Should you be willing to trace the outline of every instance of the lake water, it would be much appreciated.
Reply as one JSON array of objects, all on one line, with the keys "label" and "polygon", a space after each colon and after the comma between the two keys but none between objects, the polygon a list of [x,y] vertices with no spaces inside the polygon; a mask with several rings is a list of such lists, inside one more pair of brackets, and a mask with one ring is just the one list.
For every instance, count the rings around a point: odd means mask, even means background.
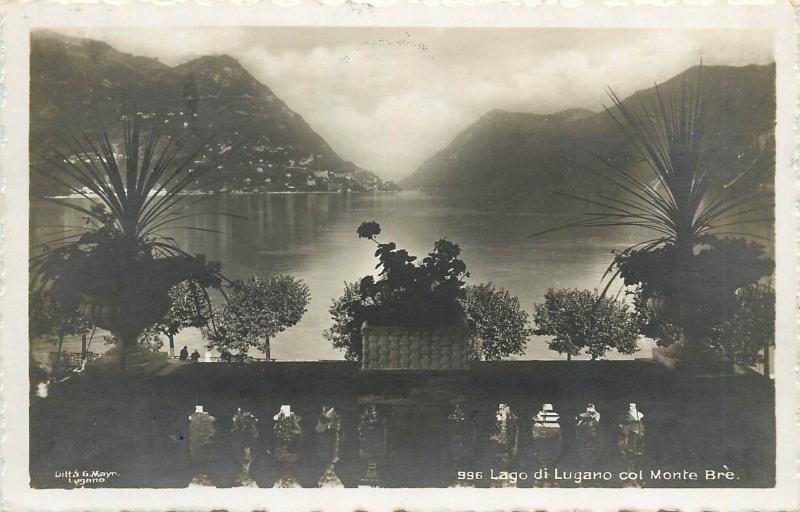
[{"label": "lake water", "polygon": [[[344,282],[356,280],[375,271],[374,244],[357,237],[355,229],[362,221],[375,220],[382,226],[381,241],[391,241],[421,258],[429,252],[437,239],[446,238],[459,244],[471,275],[468,282],[477,283],[491,281],[518,296],[524,308],[531,313],[535,302],[540,302],[548,288],[603,288],[600,280],[614,249],[622,249],[643,235],[623,230],[572,230],[533,239],[528,238],[529,234],[569,221],[568,216],[539,214],[510,214],[475,210],[455,199],[405,191],[395,194],[283,194],[210,196],[195,207],[199,211],[223,211],[243,216],[247,219],[208,215],[184,221],[182,225],[215,229],[220,233],[180,230],[169,232],[187,252],[206,254],[209,260],[221,262],[223,273],[230,278],[243,277],[251,273],[290,273],[306,282],[311,290],[311,302],[301,322],[272,339],[272,357],[278,360],[342,359],[342,353],[332,348],[321,334],[331,323],[328,308],[332,299],[341,295]],[[32,238],[34,243],[54,230],[41,226],[78,224],[80,215],[54,205],[35,202],[31,212]],[[558,354],[549,350],[544,338],[532,337],[523,359],[561,359]],[[186,345],[204,354],[204,341],[196,329],[180,332],[176,341],[177,348]],[[652,342],[643,339],[638,357],[649,357]],[[41,354],[52,349],[52,344],[40,342],[34,351]],[[65,350],[80,351],[80,345],[77,340],[68,340]],[[94,339],[91,350],[105,351],[101,341]],[[634,357],[608,353],[608,359]]]}]

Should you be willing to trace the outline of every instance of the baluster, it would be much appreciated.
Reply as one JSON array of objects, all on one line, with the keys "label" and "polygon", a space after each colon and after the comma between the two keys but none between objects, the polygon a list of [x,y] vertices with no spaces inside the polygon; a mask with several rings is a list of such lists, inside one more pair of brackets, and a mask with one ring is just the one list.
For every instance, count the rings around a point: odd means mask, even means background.
[{"label": "baluster", "polygon": [[212,462],[214,457],[214,438],[216,433],[215,418],[203,410],[203,406],[197,405],[194,412],[188,418],[190,422],[189,429],[189,437],[190,455],[192,462],[195,467],[195,475],[191,481],[189,486],[214,486],[207,473],[209,466]]},{"label": "baluster", "polygon": [[[628,411],[620,418],[619,426],[618,445],[619,451],[626,470],[630,472],[636,472],[640,469],[642,457],[644,453],[645,431],[643,420],[644,415],[638,409],[635,403],[630,403]],[[624,487],[641,487],[641,483],[635,480],[630,480],[625,483]]]},{"label": "baluster", "polygon": [[594,404],[590,403],[587,406],[586,411],[579,414],[575,417],[575,444],[577,469],[581,471],[587,470],[592,471],[598,470],[603,454],[603,445],[600,421],[600,415]]},{"label": "baluster", "polygon": [[295,477],[293,471],[293,465],[299,460],[299,449],[302,433],[300,422],[301,418],[295,413],[291,411],[290,405],[282,405],[279,411],[273,418],[273,443],[275,448],[274,452],[277,459],[283,466],[282,475],[274,484],[273,488],[298,488],[302,487]]},{"label": "baluster", "polygon": [[[545,403],[540,411],[532,417],[531,431],[534,463],[538,469],[545,468],[552,468],[560,460],[562,454],[561,429],[559,422],[559,416],[554,410],[552,404]],[[554,480],[548,479],[538,479],[533,482],[535,487],[554,487]],[[553,477],[552,469],[546,473]]]},{"label": "baluster", "polygon": [[[509,405],[500,402],[496,415],[494,430],[490,438],[490,448],[495,467],[499,469],[498,474],[502,475],[511,471],[512,466],[515,461],[518,451],[518,418]],[[516,482],[506,478],[492,479],[491,487],[516,487]]]},{"label": "baluster", "polygon": [[335,470],[335,466],[339,459],[340,448],[344,438],[344,432],[342,426],[342,419],[332,406],[324,405],[320,413],[315,430],[317,457],[324,466],[324,470],[318,481],[318,488],[333,488],[344,487]]},{"label": "baluster", "polygon": [[257,483],[253,480],[250,474],[250,467],[254,459],[254,445],[259,433],[257,426],[258,419],[249,411],[242,411],[241,408],[237,408],[237,413],[233,416],[232,421],[231,433],[234,456],[240,465],[240,470],[233,484],[236,487],[258,487]]},{"label": "baluster", "polygon": [[[457,404],[453,410],[448,416],[448,451],[457,471],[472,471],[474,468],[475,450],[475,432],[474,425],[467,420],[460,404]],[[449,487],[474,487],[474,481],[456,479]]]},{"label": "baluster", "polygon": [[366,465],[365,473],[360,483],[361,486],[376,487],[381,487],[381,482],[378,470],[378,460],[382,457],[384,450],[384,434],[382,426],[382,422],[375,405],[369,405],[361,411],[358,430],[359,432],[359,455]]}]

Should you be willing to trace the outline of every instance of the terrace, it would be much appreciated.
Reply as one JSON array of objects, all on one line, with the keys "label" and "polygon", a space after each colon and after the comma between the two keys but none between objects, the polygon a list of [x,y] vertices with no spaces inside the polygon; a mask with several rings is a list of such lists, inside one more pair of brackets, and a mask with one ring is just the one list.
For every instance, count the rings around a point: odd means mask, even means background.
[{"label": "terrace", "polygon": [[[93,470],[119,473],[98,485],[109,487],[185,487],[200,474],[207,476],[205,483],[221,487],[242,485],[241,439],[231,432],[232,418],[239,408],[256,416],[258,436],[249,440],[251,486],[272,487],[289,473],[298,485],[316,488],[326,470],[332,441],[338,456],[334,471],[343,486],[444,487],[458,483],[479,486],[497,485],[488,475],[505,471],[528,475],[514,486],[770,487],[775,481],[774,389],[771,381],[753,372],[706,375],[680,374],[649,360],[624,361],[533,361],[472,363],[468,370],[432,371],[364,371],[352,362],[303,362],[236,364],[192,364],[172,362],[147,376],[121,378],[92,368],[51,388],[48,397],[32,401],[30,423],[31,482],[35,488],[70,487],[62,472],[66,469]],[[286,404],[301,419],[290,462],[282,457],[273,417]],[[498,457],[496,412],[500,403],[509,405],[516,419],[506,425],[517,439],[506,458]],[[642,413],[641,450],[631,452],[622,416],[634,402]],[[558,417],[555,437],[538,437],[532,419],[548,402]],[[367,440],[358,433],[365,409],[376,406],[379,442],[365,454]],[[597,435],[588,443],[575,418],[592,402],[600,414]],[[319,429],[322,406],[333,407],[341,420],[341,431],[334,440]],[[189,419],[198,404],[216,420],[200,440]],[[608,471],[612,478],[576,481],[573,472]],[[734,472],[734,479],[704,480],[705,470]],[[644,481],[621,481],[618,474],[629,470],[642,471]],[[662,476],[686,471],[699,473],[699,479],[675,479]],[[482,478],[458,482],[459,471],[482,473]],[[465,420],[457,424],[451,420],[457,405]],[[547,479],[533,478],[545,466],[551,471]],[[573,478],[554,480],[554,469]],[[371,462],[376,473],[368,479]]]}]

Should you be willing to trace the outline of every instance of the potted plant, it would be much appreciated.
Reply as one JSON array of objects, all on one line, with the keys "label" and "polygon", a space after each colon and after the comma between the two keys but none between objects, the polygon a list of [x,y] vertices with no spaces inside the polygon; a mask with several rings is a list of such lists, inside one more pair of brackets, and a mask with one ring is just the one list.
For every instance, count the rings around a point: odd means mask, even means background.
[{"label": "potted plant", "polygon": [[625,284],[636,287],[638,309],[644,312],[644,334],[656,339],[662,347],[654,352],[655,359],[673,367],[676,361],[728,364],[708,343],[718,325],[725,323],[735,302],[736,292],[771,274],[774,264],[764,253],[760,245],[743,240],[708,236],[690,257],[680,258],[675,254],[677,250],[674,244],[667,244],[647,250],[628,250],[616,255],[614,265]]},{"label": "potted plant", "polygon": [[371,221],[362,223],[357,230],[358,236],[373,241],[378,247],[374,255],[380,260],[376,267],[380,271],[377,278],[368,275],[360,281],[358,296],[346,304],[356,328],[360,328],[362,343],[362,369],[426,370],[431,369],[466,369],[469,349],[469,327],[459,299],[464,297],[464,278],[468,277],[465,263],[459,258],[460,250],[458,245],[443,239],[436,242],[432,251],[419,264],[415,264],[416,257],[397,247],[395,243],[378,243],[375,238],[381,233],[379,223]]},{"label": "potted plant", "polygon": [[770,239],[751,229],[759,223],[771,225],[774,193],[761,185],[759,175],[774,169],[774,151],[771,145],[741,146],[739,155],[731,155],[729,141],[721,138],[709,122],[713,96],[703,82],[702,69],[701,65],[676,95],[665,95],[657,85],[655,96],[634,102],[623,101],[610,90],[613,107],[606,110],[630,144],[630,154],[615,158],[600,155],[597,167],[573,162],[617,194],[600,193],[589,197],[561,194],[590,206],[579,221],[533,234],[538,235],[565,228],[634,227],[647,229],[653,235],[617,254],[605,275],[612,275],[605,290],[616,277],[622,277],[627,285],[636,285],[644,295],[638,304],[648,306],[655,319],[662,323],[660,329],[677,340],[670,349],[654,349],[654,358],[674,369],[677,365],[715,359],[704,338],[707,330],[725,319],[716,317],[733,298],[734,284],[741,286],[751,284],[772,271],[772,263],[751,240]]},{"label": "potted plant", "polygon": [[165,229],[182,227],[174,223],[196,215],[187,209],[201,199],[188,194],[190,188],[208,176],[231,147],[213,149],[205,142],[197,142],[191,133],[164,133],[163,120],[156,119],[143,130],[138,115],[122,118],[122,150],[111,142],[112,135],[104,128],[94,137],[84,133],[66,135],[63,141],[64,148],[57,148],[40,158],[43,163],[33,169],[71,193],[78,201],[49,197],[44,199],[83,214],[84,226],[64,227],[60,237],[43,245],[42,252],[30,259],[35,289],[46,294],[55,289],[68,288],[80,296],[79,312],[97,327],[108,329],[118,341],[118,346],[110,352],[125,367],[126,359],[139,350],[136,338],[143,330],[159,321],[169,308],[169,289],[178,283],[191,279],[204,287],[220,285],[219,265],[207,263],[204,258],[184,252],[174,240],[163,233]]}]

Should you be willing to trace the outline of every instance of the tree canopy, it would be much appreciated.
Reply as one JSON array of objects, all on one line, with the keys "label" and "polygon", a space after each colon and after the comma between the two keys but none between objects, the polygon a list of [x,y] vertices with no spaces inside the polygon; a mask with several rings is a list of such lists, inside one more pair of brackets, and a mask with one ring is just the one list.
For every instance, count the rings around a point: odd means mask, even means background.
[{"label": "tree canopy", "polygon": [[211,312],[210,304],[205,290],[196,280],[186,280],[175,285],[169,291],[169,297],[170,307],[163,319],[152,327],[156,331],[162,333],[168,337],[170,346],[170,356],[174,355],[174,338],[182,329],[190,327],[201,328],[205,327],[210,320]]},{"label": "tree canopy", "polygon": [[470,352],[472,358],[486,361],[501,360],[513,355],[523,355],[528,338],[533,332],[529,324],[528,314],[522,309],[519,299],[504,289],[495,287],[492,282],[467,286],[465,297],[461,301],[470,323]]},{"label": "tree canopy", "polygon": [[355,361],[360,360],[362,352],[361,319],[354,315],[355,308],[351,307],[351,303],[362,302],[358,282],[345,282],[343,296],[333,299],[328,310],[334,324],[323,332],[323,337],[330,342],[334,348],[345,351],[344,356],[346,360]]},{"label": "tree canopy", "polygon": [[623,354],[632,354],[638,350],[637,340],[641,327],[641,322],[638,315],[630,310],[625,302],[599,294],[595,291],[572,289],[549,289],[542,304],[536,304],[534,317],[535,327],[534,333],[538,335],[551,336],[552,340],[548,342],[549,348],[562,354],[567,353],[568,360],[584,351],[594,359],[603,357],[608,350],[614,349]]},{"label": "tree canopy", "polygon": [[731,310],[725,321],[716,327],[710,337],[710,344],[721,351],[726,356],[737,363],[747,366],[752,366],[759,363],[764,364],[764,371],[767,375],[769,371],[768,362],[768,348],[775,345],[775,293],[773,288],[768,285],[757,283],[737,290]]},{"label": "tree canopy", "polygon": [[240,354],[246,354],[250,347],[256,347],[264,351],[266,358],[270,358],[270,338],[299,322],[305,312],[310,299],[309,287],[291,275],[275,274],[265,277],[252,275],[243,280],[233,282],[228,288],[226,305],[214,311],[211,328],[207,330],[209,347],[228,351],[235,351]]}]

